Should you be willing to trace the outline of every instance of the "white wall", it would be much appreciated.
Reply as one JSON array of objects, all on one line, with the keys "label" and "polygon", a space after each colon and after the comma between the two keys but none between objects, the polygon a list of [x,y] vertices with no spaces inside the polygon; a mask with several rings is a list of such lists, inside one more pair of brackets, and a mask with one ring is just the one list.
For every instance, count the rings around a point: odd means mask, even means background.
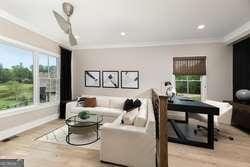
[{"label": "white wall", "polygon": [[[73,78],[74,82],[74,96],[84,94],[123,96],[133,96],[141,93],[150,88],[156,88],[161,89],[161,84],[165,81],[172,79],[173,61],[173,57],[178,56],[207,56],[207,97],[210,99],[219,100],[232,99],[232,47],[217,43],[212,44],[197,44],[169,46],[153,47],[129,48],[96,49],[86,50],[74,50],[74,74]],[[140,89],[136,90],[123,89],[97,88],[88,88],[84,87],[84,70],[140,70]]]},{"label": "white wall", "polygon": [[[58,110],[59,106],[57,105],[55,106],[39,107],[35,107],[27,112],[26,113],[27,109],[21,110],[16,112],[17,114],[12,115],[11,112],[7,114],[2,113],[6,111],[0,111],[0,140],[5,139],[3,138],[9,137],[16,134],[28,129],[49,121],[58,117]],[[57,43],[46,38],[40,35],[30,31],[24,28],[14,24],[4,19],[0,18],[0,36],[21,42],[51,52],[59,54],[59,48]]]}]

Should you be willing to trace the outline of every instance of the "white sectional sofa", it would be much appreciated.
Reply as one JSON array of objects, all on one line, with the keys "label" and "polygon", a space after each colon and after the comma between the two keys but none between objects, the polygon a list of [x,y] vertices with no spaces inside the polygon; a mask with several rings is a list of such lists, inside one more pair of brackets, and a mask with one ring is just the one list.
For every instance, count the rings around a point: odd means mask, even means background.
[{"label": "white sectional sofa", "polygon": [[155,167],[156,144],[155,133],[155,121],[153,108],[151,99],[140,99],[142,103],[140,110],[134,120],[134,125],[125,125],[120,123],[124,114],[123,107],[124,103],[127,98],[114,97],[102,96],[88,96],[84,95],[84,97],[96,97],[97,101],[97,107],[90,108],[88,107],[77,107],[77,102],[71,102],[66,105],[66,118],[75,115],[84,110],[97,114],[102,115],[104,119],[104,123],[101,127],[101,139],[100,160],[106,162],[123,165],[131,167]]},{"label": "white sectional sofa", "polygon": [[97,103],[97,107],[78,107],[76,101],[72,102],[66,104],[66,119],[74,115],[77,115],[79,112],[84,111],[88,111],[92,113],[102,115],[103,117],[103,123],[110,122],[114,121],[116,118],[122,114],[123,110],[122,111],[124,100],[125,102],[126,98],[118,97],[99,96],[87,95],[81,95],[84,97],[96,97]]},{"label": "white sectional sofa", "polygon": [[[206,103],[208,103],[206,104],[212,105],[219,108],[219,112],[220,112],[218,116],[214,116],[214,122],[216,127],[219,127],[219,124],[224,124],[231,125],[232,111],[232,105],[228,103],[224,102],[215,101],[211,100],[206,100],[202,102]],[[203,114],[197,114],[199,115],[193,118],[200,120],[202,122],[207,122],[207,116]]]}]

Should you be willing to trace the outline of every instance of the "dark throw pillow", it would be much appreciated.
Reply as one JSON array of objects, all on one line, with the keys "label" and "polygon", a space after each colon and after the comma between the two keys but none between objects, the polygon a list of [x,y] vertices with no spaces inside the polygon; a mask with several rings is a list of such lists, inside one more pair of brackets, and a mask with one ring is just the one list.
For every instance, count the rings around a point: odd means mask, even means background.
[{"label": "dark throw pillow", "polygon": [[134,104],[133,99],[127,99],[124,103],[123,110],[127,111],[127,112],[132,110],[134,106]]},{"label": "dark throw pillow", "polygon": [[138,99],[135,100],[133,106],[134,104],[134,108],[139,108],[141,105],[142,104],[140,100]]}]

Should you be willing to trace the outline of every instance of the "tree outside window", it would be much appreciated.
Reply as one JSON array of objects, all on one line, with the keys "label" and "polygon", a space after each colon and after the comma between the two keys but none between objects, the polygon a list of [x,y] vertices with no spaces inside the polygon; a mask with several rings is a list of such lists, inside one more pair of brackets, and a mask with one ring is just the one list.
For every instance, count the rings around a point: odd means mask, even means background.
[{"label": "tree outside window", "polygon": [[[23,49],[7,43],[0,43],[0,111],[27,106],[35,104],[43,103],[47,102],[54,103],[59,101],[59,87],[60,83],[59,76],[59,58],[57,57],[32,51],[28,49]],[[40,98],[36,96],[40,93]],[[39,72],[37,77],[37,71]]]},{"label": "tree outside window", "polygon": [[201,100],[201,76],[199,75],[177,75],[175,76],[175,80],[177,95],[188,97],[194,100]]},{"label": "tree outside window", "polygon": [[0,110],[4,110],[14,108],[26,106],[33,104],[33,53],[30,51],[18,48],[8,45],[0,43]]}]

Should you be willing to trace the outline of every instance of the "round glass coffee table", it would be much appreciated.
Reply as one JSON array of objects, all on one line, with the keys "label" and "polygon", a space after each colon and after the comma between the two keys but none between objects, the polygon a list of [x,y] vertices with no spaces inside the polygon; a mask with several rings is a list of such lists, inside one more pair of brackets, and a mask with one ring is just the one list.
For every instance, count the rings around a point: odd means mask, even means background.
[{"label": "round glass coffee table", "polygon": [[[99,131],[99,127],[103,120],[103,117],[99,115],[93,114],[89,114],[89,118],[85,119],[81,119],[78,115],[73,116],[67,119],[66,120],[65,122],[68,127],[68,133],[66,136],[66,141],[68,144],[78,146],[91,144],[99,140],[100,139],[98,129]],[[83,143],[73,143],[71,137],[72,134],[77,135],[87,135],[84,137],[86,137],[90,136],[89,140]],[[94,137],[93,138],[93,133],[95,133]],[[90,134],[92,135],[89,135]]]}]

